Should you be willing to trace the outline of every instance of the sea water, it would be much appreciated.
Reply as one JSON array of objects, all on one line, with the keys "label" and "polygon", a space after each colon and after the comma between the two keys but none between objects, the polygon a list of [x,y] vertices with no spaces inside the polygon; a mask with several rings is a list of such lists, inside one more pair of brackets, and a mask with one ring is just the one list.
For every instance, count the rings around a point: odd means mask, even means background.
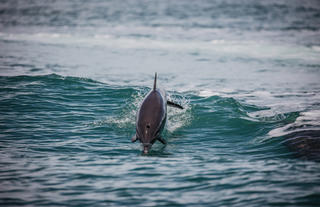
[{"label": "sea water", "polygon": [[[278,0],[259,1],[251,0],[137,0],[81,1],[1,0],[0,5],[0,206],[265,206],[320,206],[320,1]],[[153,85],[154,72],[158,72],[158,86],[166,90],[169,98],[183,106],[183,110],[168,107],[168,120],[163,136],[169,143],[165,146],[156,142],[149,155],[142,155],[140,143],[131,143],[131,138],[135,133],[135,116],[141,102]]]}]

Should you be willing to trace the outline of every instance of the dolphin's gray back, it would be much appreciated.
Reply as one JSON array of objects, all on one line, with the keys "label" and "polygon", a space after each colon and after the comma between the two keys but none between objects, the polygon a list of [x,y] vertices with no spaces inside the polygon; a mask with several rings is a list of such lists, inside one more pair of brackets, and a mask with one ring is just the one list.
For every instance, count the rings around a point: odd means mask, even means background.
[{"label": "dolphin's gray back", "polygon": [[164,126],[166,119],[166,106],[167,108],[166,98],[164,92],[158,89],[154,89],[146,97],[142,103],[137,115],[136,126],[136,130],[137,134],[136,135],[142,143],[152,143],[154,139],[159,136]]}]

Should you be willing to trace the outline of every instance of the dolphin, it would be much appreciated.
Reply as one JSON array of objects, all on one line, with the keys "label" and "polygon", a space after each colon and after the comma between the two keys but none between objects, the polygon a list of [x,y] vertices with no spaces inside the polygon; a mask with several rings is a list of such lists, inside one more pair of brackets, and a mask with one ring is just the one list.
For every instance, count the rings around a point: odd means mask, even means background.
[{"label": "dolphin", "polygon": [[136,134],[132,137],[131,141],[135,143],[138,139],[142,143],[143,149],[143,153],[146,154],[149,152],[152,146],[158,139],[162,144],[166,145],[166,141],[160,136],[165,126],[167,118],[167,105],[181,109],[183,109],[182,106],[171,101],[167,100],[166,93],[165,91],[160,89],[156,87],[157,81],[157,73],[155,73],[154,83],[153,88],[146,96],[142,102],[136,116]]}]

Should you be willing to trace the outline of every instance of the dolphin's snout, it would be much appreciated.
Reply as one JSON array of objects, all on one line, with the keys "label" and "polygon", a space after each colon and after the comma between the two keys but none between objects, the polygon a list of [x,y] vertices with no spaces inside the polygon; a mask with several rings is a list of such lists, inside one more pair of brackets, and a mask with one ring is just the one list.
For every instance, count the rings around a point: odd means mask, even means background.
[{"label": "dolphin's snout", "polygon": [[144,154],[148,154],[151,147],[151,144],[143,144],[143,152]]},{"label": "dolphin's snout", "polygon": [[148,154],[149,151],[147,147],[144,147],[143,153],[146,154]]}]

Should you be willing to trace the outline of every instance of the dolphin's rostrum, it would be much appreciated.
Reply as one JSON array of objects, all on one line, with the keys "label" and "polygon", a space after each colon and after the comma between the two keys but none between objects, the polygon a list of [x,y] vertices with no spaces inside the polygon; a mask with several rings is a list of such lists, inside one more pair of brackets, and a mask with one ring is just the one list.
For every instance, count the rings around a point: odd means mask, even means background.
[{"label": "dolphin's rostrum", "polygon": [[157,73],[155,73],[154,85],[153,88],[144,99],[140,107],[136,117],[136,135],[132,139],[132,143],[138,140],[142,143],[143,149],[143,153],[147,154],[151,148],[151,147],[157,140],[166,145],[166,141],[160,136],[163,130],[166,122],[167,116],[167,105],[178,108],[182,109],[184,108],[180,105],[167,100],[165,91],[157,88]]}]

